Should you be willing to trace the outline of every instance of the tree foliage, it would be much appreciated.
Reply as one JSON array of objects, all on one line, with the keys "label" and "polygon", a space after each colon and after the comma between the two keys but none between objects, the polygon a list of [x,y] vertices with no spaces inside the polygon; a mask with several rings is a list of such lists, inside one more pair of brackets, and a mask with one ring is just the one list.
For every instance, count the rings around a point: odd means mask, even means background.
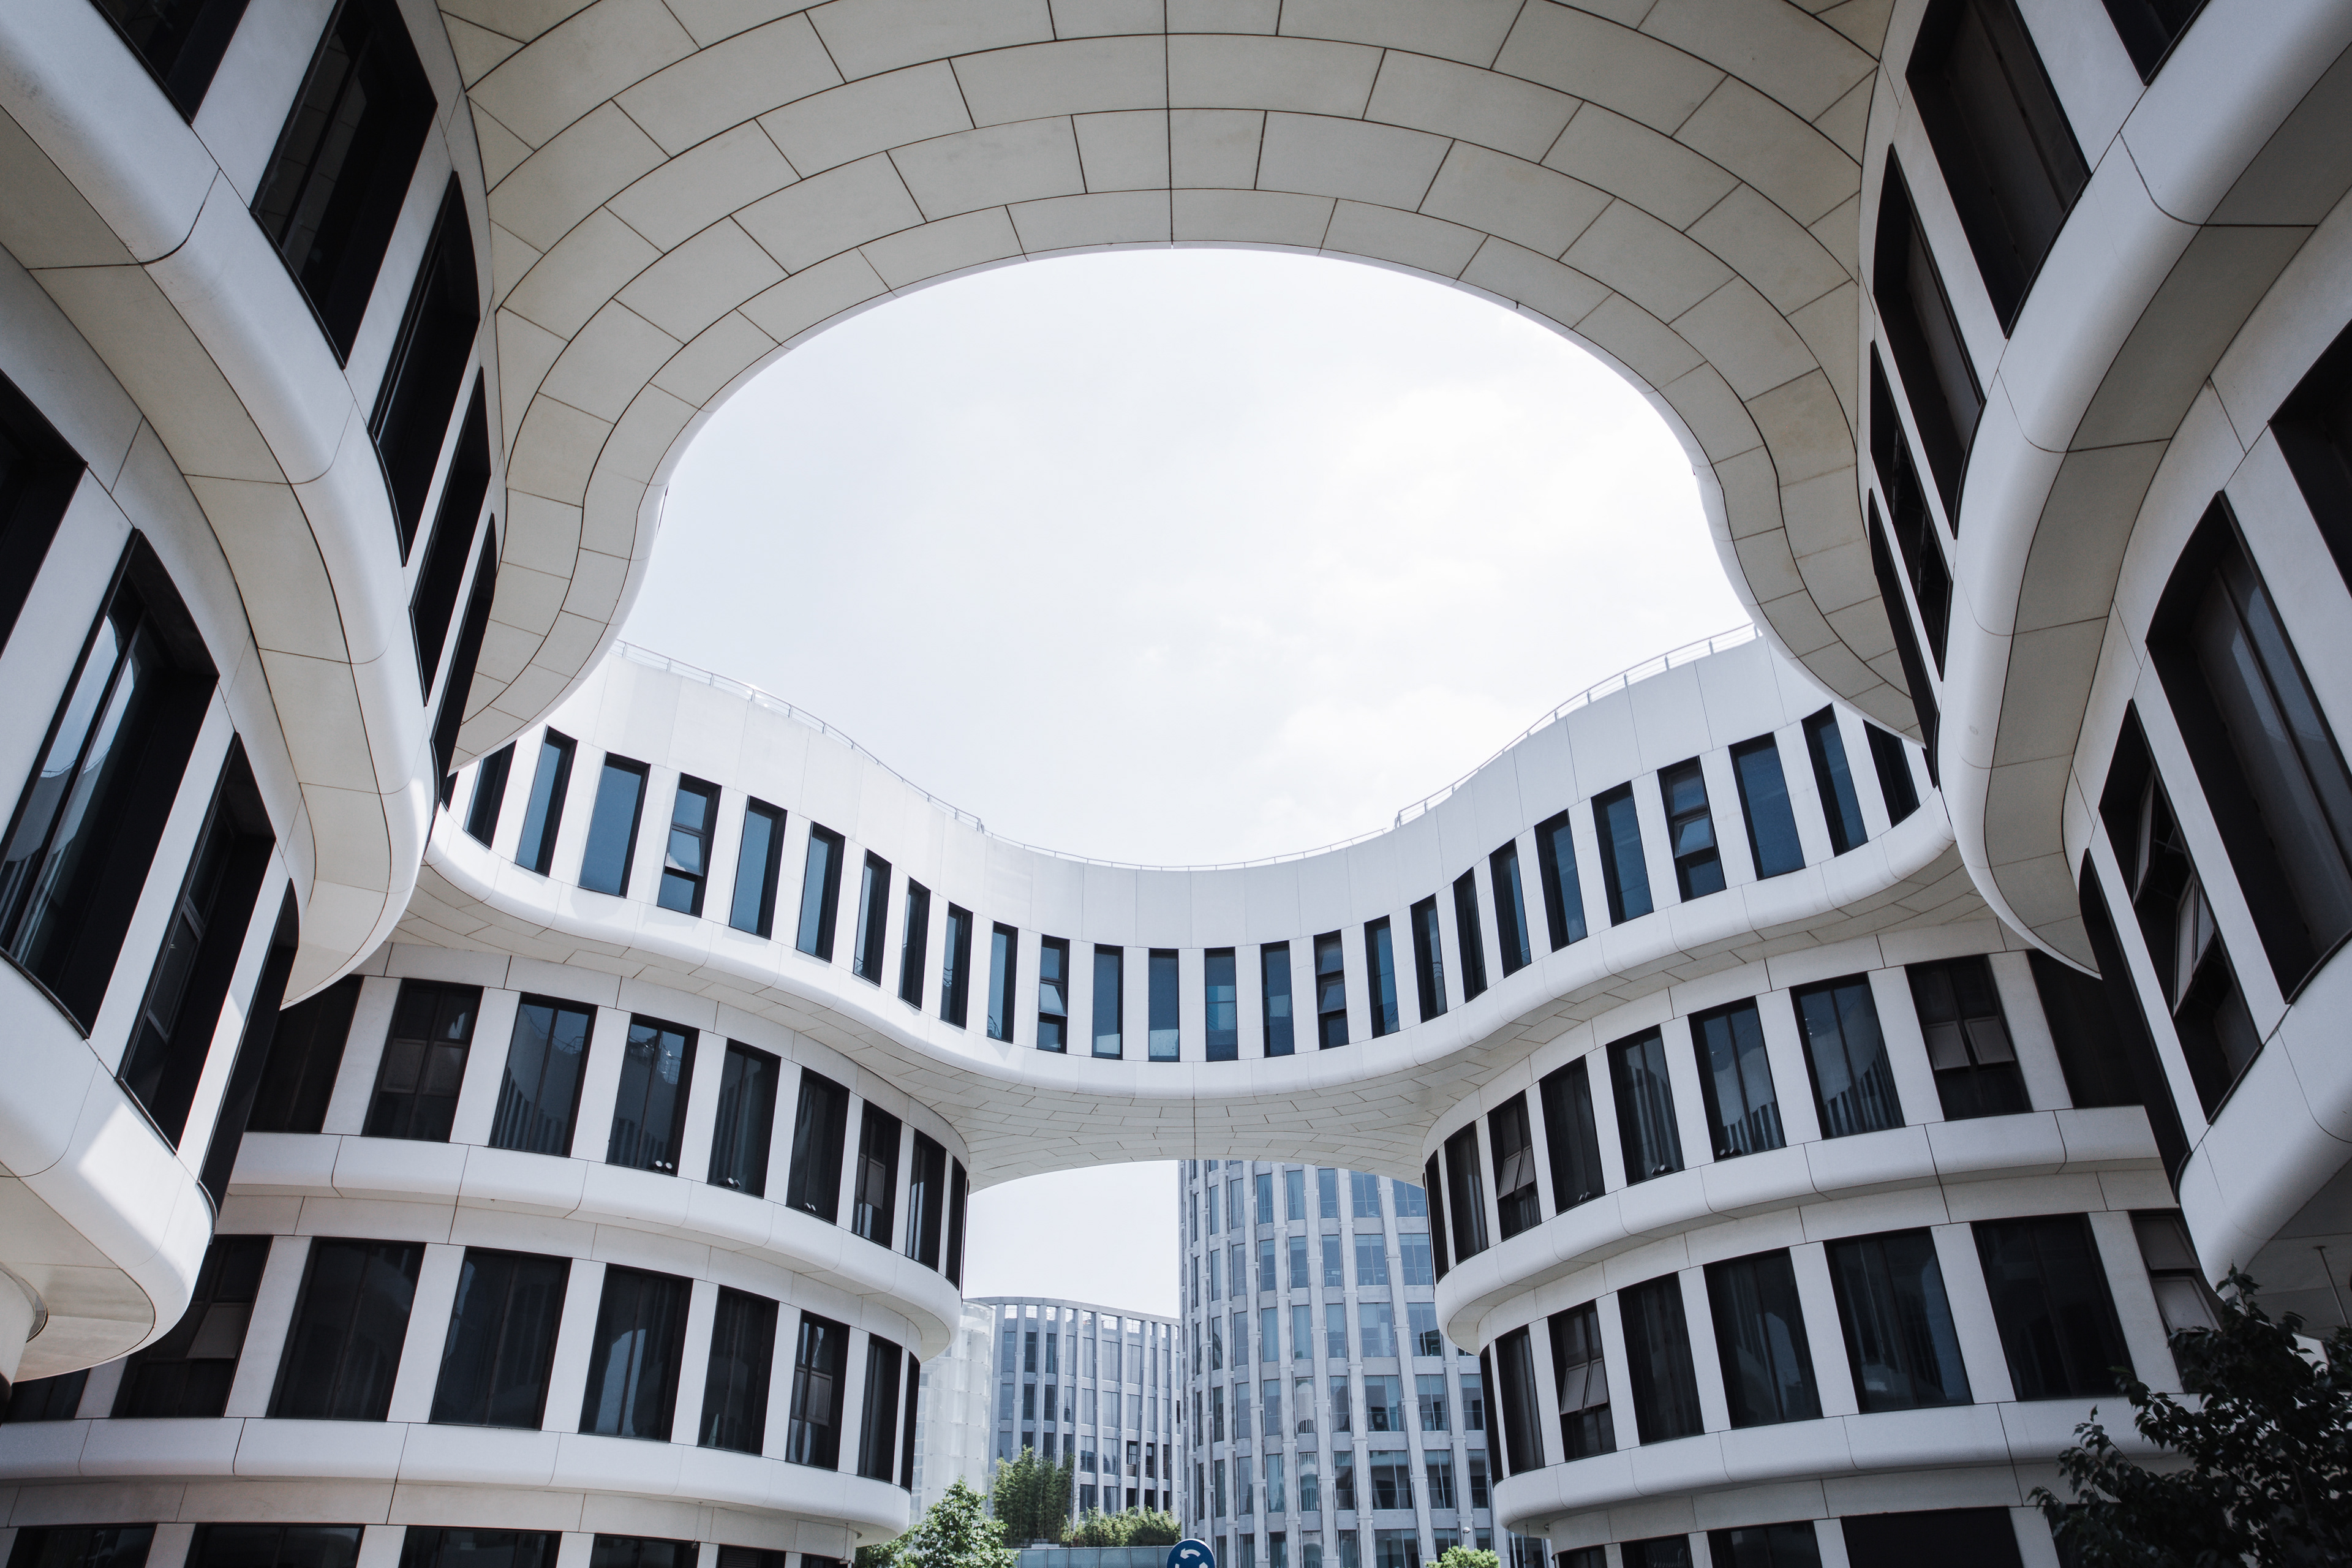
[{"label": "tree foliage", "polygon": [[1160,1510],[1131,1510],[1122,1513],[1109,1514],[1088,1509],[1069,1530],[1066,1544],[1077,1547],[1109,1547],[1173,1545],[1182,1538],[1180,1523],[1172,1513]]},{"label": "tree foliage", "polygon": [[1038,1541],[1059,1543],[1067,1531],[1076,1468],[1067,1460],[1057,1463],[1041,1459],[1033,1448],[1024,1447],[1015,1460],[999,1461],[991,1492],[991,1502],[1009,1541],[1018,1543]]},{"label": "tree foliage", "polygon": [[[988,1516],[987,1500],[959,1478],[910,1531],[882,1547],[860,1549],[856,1568],[1016,1568],[1018,1553],[1005,1545],[1003,1524]],[[867,1552],[888,1553],[880,1563],[868,1563]]]},{"label": "tree foliage", "polygon": [[1434,1568],[1500,1568],[1499,1555],[1492,1551],[1483,1551],[1467,1545],[1456,1544],[1448,1547],[1436,1562]]},{"label": "tree foliage", "polygon": [[2123,1385],[2140,1436],[2187,1461],[2185,1468],[2155,1472],[2126,1458],[2094,1415],[2058,1462],[2075,1500],[2063,1503],[2045,1488],[2033,1493],[2060,1543],[2083,1568],[2231,1568],[2243,1563],[2283,1568],[2352,1561],[2352,1327],[2337,1327],[2315,1356],[2296,1343],[2303,1320],[2290,1312],[2274,1321],[2255,1303],[2256,1282],[2235,1269],[2225,1279],[2218,1329],[2185,1329],[2169,1339],[2184,1388],[2197,1402],[2189,1405],[2127,1377]]}]

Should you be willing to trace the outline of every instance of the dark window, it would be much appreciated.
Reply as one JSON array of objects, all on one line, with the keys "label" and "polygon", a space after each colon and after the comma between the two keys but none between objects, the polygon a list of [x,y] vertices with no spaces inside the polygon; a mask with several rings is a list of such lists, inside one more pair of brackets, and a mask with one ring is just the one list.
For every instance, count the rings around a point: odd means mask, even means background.
[{"label": "dark window", "polygon": [[1683,1159],[1664,1048],[1660,1030],[1654,1029],[1612,1043],[1608,1048],[1622,1147],[1628,1182],[1633,1184],[1683,1169]]},{"label": "dark window", "polygon": [[1822,1412],[1790,1253],[1780,1250],[1707,1265],[1706,1276],[1732,1426],[1738,1428],[1818,1418]]},{"label": "dark window", "polygon": [[1538,1225],[1541,1219],[1533,1143],[1525,1094],[1516,1095],[1487,1117],[1493,1163],[1500,1237],[1507,1239]]},{"label": "dark window", "polygon": [[[1442,1280],[1450,1268],[1447,1209],[1439,1155],[1433,1153],[1425,1163],[1423,1189],[1429,1207],[1430,1226],[1428,1239],[1433,1249],[1433,1280]],[[1291,1285],[1295,1288],[1306,1286],[1305,1261],[1305,1242],[1303,1238],[1293,1238]],[[1308,1342],[1304,1334],[1294,1334],[1295,1344],[1303,1350]]]},{"label": "dark window", "polygon": [[[1453,883],[1454,908],[1465,1003],[1483,994],[1487,984],[1482,924],[1478,907],[1475,872],[1466,871]],[[1513,870],[1516,874],[1516,854],[1514,850]]]},{"label": "dark window", "polygon": [[878,985],[881,982],[892,868],[888,861],[869,851],[865,856],[860,879],[858,910],[854,934],[851,971],[855,976]]},{"label": "dark window", "polygon": [[1903,742],[1896,736],[1873,724],[1864,726],[1890,824],[1900,823],[1916,811],[1920,803]]},{"label": "dark window", "polygon": [[992,926],[990,982],[984,1029],[989,1038],[1012,1043],[1014,1030],[1014,1000],[1017,993],[1018,934],[1016,929],[997,922]]},{"label": "dark window", "polygon": [[838,1447],[849,1330],[842,1324],[803,1311],[796,1339],[793,1388],[784,1459],[833,1470],[838,1468]]},{"label": "dark window", "polygon": [[1396,1032],[1399,1026],[1399,1005],[1392,940],[1390,921],[1384,917],[1366,923],[1364,939],[1368,969],[1369,1005],[1371,1036],[1376,1038]]},{"label": "dark window", "polygon": [[11,1387],[5,1413],[0,1413],[0,1424],[31,1424],[74,1420],[88,1383],[88,1368],[71,1373],[18,1382]]},{"label": "dark window", "polygon": [[908,1201],[908,1224],[903,1251],[926,1268],[939,1268],[943,1209],[946,1198],[948,1156],[942,1147],[934,1140],[919,1131],[914,1132]]},{"label": "dark window", "polygon": [[246,1126],[254,1132],[320,1132],[345,1047],[362,984],[359,976],[348,976],[278,1015],[267,1059]]},{"label": "dark window", "polygon": [[516,856],[517,864],[541,875],[548,875],[551,866],[575,750],[575,741],[550,729],[543,733]]},{"label": "dark window", "polygon": [[2095,1397],[2116,1393],[2116,1368],[2130,1375],[2130,1358],[2116,1316],[2105,1274],[2086,1216],[2067,1215],[1975,1224],[1977,1243],[2015,1394],[2020,1400]]},{"label": "dark window", "polygon": [[923,1005],[929,920],[930,896],[929,889],[909,879],[906,892],[898,994],[902,1002],[919,1010]]},{"label": "dark window", "polygon": [[1206,1060],[1234,1060],[1238,1058],[1238,992],[1235,951],[1230,947],[1206,950],[1203,960],[1203,990]]},{"label": "dark window", "polygon": [[331,19],[260,183],[253,214],[300,286],[341,362],[351,352],[404,199],[414,168],[437,105],[394,0],[343,0]]},{"label": "dark window", "polygon": [[2020,1568],[2021,1562],[2010,1510],[1990,1508],[1848,1516],[1840,1521],[1850,1568]]},{"label": "dark window", "polygon": [[2133,1227],[2168,1337],[2192,1329],[2219,1330],[2222,1314],[2217,1296],[2209,1285],[2181,1215],[2175,1210],[2134,1213]]},{"label": "dark window", "polygon": [[1318,1048],[1328,1049],[1346,1045],[1349,1038],[1346,1008],[1346,989],[1343,950],[1339,932],[1330,932],[1317,936],[1314,942],[1318,1041]]},{"label": "dark window", "polygon": [[877,1335],[869,1337],[863,1394],[861,1426],[856,1469],[860,1477],[887,1482],[894,1480],[895,1442],[904,1352],[899,1346]]},{"label": "dark window", "polygon": [[[1825,708],[1802,721],[1808,751],[1829,831],[1832,854],[1843,855],[1866,842],[1867,835],[1836,714],[1832,709]],[[1887,606],[1890,616],[1899,609],[1899,604]]]},{"label": "dark window", "polygon": [[1671,1274],[1621,1290],[1619,1303],[1639,1438],[1643,1445],[1696,1435],[1703,1428],[1697,1385],[1690,1351],[1681,1280]]},{"label": "dark window", "polygon": [[535,1429],[542,1425],[550,1375],[571,1266],[567,1258],[467,1247],[461,1267],[432,1407],[433,1422]]},{"label": "dark window", "polygon": [[1890,153],[1883,184],[1874,248],[1873,289],[1883,332],[1891,352],[1948,518],[1958,517],[1960,479],[1984,403],[1980,386],[1933,255],[1918,222],[1898,161]]},{"label": "dark window", "polygon": [[589,1568],[694,1568],[698,1559],[698,1544],[694,1542],[599,1534],[594,1538]]},{"label": "dark window", "polygon": [[618,896],[627,893],[647,774],[646,764],[608,754],[602,767],[580,873],[580,886],[589,890]]},{"label": "dark window", "polygon": [[2352,777],[2275,604],[2240,540],[2226,503],[2218,495],[2174,570],[2151,626],[2148,643],[2185,743],[2281,989],[2291,999],[2352,932]]},{"label": "dark window", "polygon": [[220,1236],[208,1245],[187,1311],[166,1335],[128,1359],[111,1411],[115,1417],[215,1417],[224,1414],[270,1245],[268,1237]]},{"label": "dark window", "polygon": [[[1507,977],[1531,962],[1531,941],[1517,844],[1511,840],[1492,852],[1488,858],[1503,973]],[[1559,848],[1547,850],[1539,829],[1538,854],[1570,852],[1569,884],[1573,888],[1575,876],[1564,813],[1557,818]],[[1469,931],[1476,931],[1475,891],[1466,894],[1457,883],[1457,910],[1469,909]],[[1544,883],[1548,899],[1553,899],[1557,871],[1547,869]],[[1480,987],[1485,985],[1483,948],[1479,948],[1477,962]],[[1471,942],[1465,939],[1465,964],[1470,963]],[[1576,927],[1581,934],[1581,908],[1576,911]],[[1465,873],[1464,883],[1470,881],[1470,873]]]},{"label": "dark window", "polygon": [[460,731],[472,700],[473,685],[494,602],[498,565],[496,518],[482,531],[482,542],[465,612],[453,649],[449,669],[429,737],[439,785],[439,804],[446,808],[454,794],[456,758]]},{"label": "dark window", "polygon": [[895,1229],[896,1193],[902,1124],[898,1119],[869,1103],[863,1108],[859,1149],[853,1195],[852,1230],[857,1235],[884,1247],[891,1247]]},{"label": "dark window", "polygon": [[123,1087],[143,1106],[168,1140],[176,1145],[184,1135],[275,841],[240,742],[233,742],[181,884],[119,1070]]},{"label": "dark window", "polygon": [[1587,1060],[1580,1058],[1546,1076],[1539,1085],[1556,1211],[1562,1212],[1602,1194],[1604,1183]]},{"label": "dark window", "polygon": [[1515,1475],[1541,1468],[1545,1461],[1538,1387],[1534,1369],[1530,1331],[1525,1326],[1501,1336],[1495,1343],[1495,1363],[1499,1380],[1496,1390],[1509,1473]]},{"label": "dark window", "polygon": [[163,567],[142,538],[134,535],[54,718],[0,852],[0,942],[8,956],[87,1031],[98,1015],[215,684],[212,666]]},{"label": "dark window", "polygon": [[1438,1016],[1447,1010],[1446,986],[1437,902],[1433,895],[1413,905],[1409,912],[1413,945],[1413,957],[1420,1019],[1423,1021]]},{"label": "dark window", "polygon": [[1866,499],[1873,570],[1894,639],[1906,688],[1916,717],[1931,784],[1937,778],[1936,754],[1940,716],[1912,618],[1906,608],[1901,573],[1881,521],[1875,495]]},{"label": "dark window", "polygon": [[1725,877],[1700,763],[1696,759],[1661,772],[1661,786],[1680,897],[1685,900],[1723,889]]},{"label": "dark window", "polygon": [[969,1194],[968,1176],[961,1162],[951,1160],[948,1208],[947,1250],[944,1272],[949,1281],[961,1287],[962,1275],[965,1227]]},{"label": "dark window", "polygon": [[667,1441],[671,1436],[690,1289],[687,1279],[608,1265],[596,1321],[579,1429],[587,1434]]},{"label": "dark window", "polygon": [[246,8],[247,0],[99,0],[99,8],[117,28],[185,120],[194,120]]},{"label": "dark window", "polygon": [[1711,1568],[1819,1568],[1822,1561],[1815,1526],[1809,1521],[1711,1531],[1708,1535]]},{"label": "dark window", "polygon": [[29,596],[65,511],[79,482],[84,464],[41,413],[5,376],[0,376],[0,647],[5,644]]},{"label": "dark window", "polygon": [[2206,0],[2105,0],[2107,12],[2144,82],[2152,80],[2178,40],[2202,9]]},{"label": "dark window", "polygon": [[281,891],[278,914],[255,983],[222,1096],[205,1150],[198,1179],[216,1208],[224,1203],[272,1046],[287,984],[299,947],[299,910],[290,887]]},{"label": "dark window", "polygon": [[1624,1568],[1694,1568],[1687,1536],[1675,1535],[1624,1542],[1620,1547]]},{"label": "dark window", "polygon": [[363,1131],[366,1136],[446,1142],[467,1060],[481,996],[480,988],[407,979],[402,983]]},{"label": "dark window", "polygon": [[[451,175],[371,418],[370,427],[390,489],[403,561],[409,556],[479,325],[479,286],[469,223],[458,181]],[[487,422],[480,426],[478,451],[466,451],[467,431],[445,486],[445,503],[436,514],[433,544],[438,547],[445,526],[463,537],[448,542],[455,562],[441,568],[451,576],[439,620],[445,627],[489,472]],[[439,651],[437,637],[427,659],[424,620],[417,620],[419,664],[426,691]],[[418,587],[420,601],[436,577],[430,549]],[[482,410],[483,389],[478,377],[475,410]],[[324,146],[338,144],[331,132]]]},{"label": "dark window", "polygon": [[[2352,329],[2346,330],[2317,360],[2272,420],[2271,428],[2347,584],[2352,584]],[[2125,0],[2110,0],[2111,11]]]},{"label": "dark window", "polygon": [[2031,1108],[1990,965],[1983,956],[1976,955],[1940,963],[1908,966],[1907,973],[1946,1119],[1955,1120],[2025,1111]]},{"label": "dark window", "polygon": [[729,922],[734,928],[766,938],[772,936],[774,910],[779,884],[785,813],[781,809],[755,800],[747,803]]},{"label": "dark window", "polygon": [[675,1175],[683,1138],[698,1031],[645,1017],[633,1016],[627,1032],[606,1157],[608,1164]]},{"label": "dark window", "polygon": [[773,1300],[722,1287],[718,1293],[707,1372],[698,1442],[703,1447],[755,1454],[762,1452],[779,1308]]},{"label": "dark window", "polygon": [[526,994],[520,999],[506,1059],[489,1143],[491,1147],[557,1155],[568,1155],[594,1017],[593,1008]]},{"label": "dark window", "polygon": [[408,1526],[404,1534],[399,1568],[556,1568],[561,1537],[559,1532]]},{"label": "dark window", "polygon": [[1755,1002],[1748,1000],[1693,1016],[1691,1025],[1716,1159],[1723,1159],[1783,1147],[1785,1139],[1760,1019]]},{"label": "dark window", "polygon": [[[1952,583],[1949,567],[1927,503],[1882,363],[1874,349],[1872,356],[1872,455],[1890,511],[1891,531],[1939,677],[1944,669],[1951,610]],[[1888,600],[1886,609],[1891,620],[1903,605],[1899,595]]]},{"label": "dark window", "polygon": [[1808,1065],[1823,1137],[1833,1138],[1901,1126],[1903,1117],[1868,978],[1856,975],[1796,989],[1791,997],[1805,1042]]},{"label": "dark window", "polygon": [[1804,860],[1776,739],[1769,734],[1732,748],[1730,757],[1754,863],[1759,878],[1772,878],[1802,868]]},{"label": "dark window", "polygon": [[688,777],[680,777],[674,798],[656,900],[662,908],[699,918],[703,910],[712,833],[715,826],[719,794],[719,786]]},{"label": "dark window", "polygon": [[1827,1256],[1860,1410],[1865,1413],[1967,1404],[1972,1396],[1932,1236],[1927,1229],[1838,1240],[1828,1244]]},{"label": "dark window", "polygon": [[223,1524],[197,1525],[186,1559],[186,1568],[355,1568],[363,1527],[360,1525]]},{"label": "dark window", "polygon": [[829,1223],[836,1223],[849,1096],[844,1088],[805,1068],[802,1072],[785,1205]]},{"label": "dark window", "polygon": [[1269,1057],[1293,1055],[1296,1047],[1289,943],[1280,942],[1262,945],[1260,952],[1263,982],[1262,1005],[1265,1055]]},{"label": "dark window", "polygon": [[1446,1181],[1444,1206],[1451,1215],[1454,1259],[1464,1262],[1484,1251],[1489,1244],[1486,1214],[1486,1196],[1475,1121],[1450,1136],[1444,1144]]},{"label": "dark window", "polygon": [[2105,988],[2098,977],[2074,969],[2036,949],[2028,955],[2039,1001],[2067,1082],[2070,1101],[2077,1108],[2139,1104],[2139,1091],[2129,1061],[2124,1031],[2117,1026]]},{"label": "dark window", "polygon": [[1630,782],[1594,798],[1593,806],[1600,841],[1607,901],[1612,924],[1650,913],[1653,907],[1635,805]]},{"label": "dark window", "polygon": [[755,1196],[764,1196],[781,1064],[777,1057],[730,1040],[721,1068],[717,1115],[710,1154],[709,1184]]},{"label": "dark window", "polygon": [[[1547,908],[1551,949],[1557,951],[1584,937],[1587,930],[1569,813],[1562,811],[1536,827],[1537,854],[1540,879]],[[1646,891],[1646,872],[1641,884]]]},{"label": "dark window", "polygon": [[510,742],[481,759],[466,822],[466,832],[488,847],[496,835],[514,753],[514,745]]},{"label": "dark window", "polygon": [[[2134,1101],[2145,1107],[2165,1170],[2176,1180],[2189,1150],[2168,1079],[2155,1051],[2138,991],[2117,939],[2105,892],[2087,851],[2082,858],[2078,894],[2087,936],[2098,968],[2111,1029],[2134,1086]],[[2053,1017],[2053,1030],[2067,1026],[2064,1017]]]},{"label": "dark window", "polygon": [[1047,937],[1040,942],[1037,1005],[1037,1049],[1066,1054],[1068,1037],[1069,944],[1066,939]]},{"label": "dark window", "polygon": [[805,856],[804,875],[796,939],[796,949],[829,963],[832,960],[845,846],[841,835],[821,826],[812,826]]},{"label": "dark window", "polygon": [[269,1415],[280,1419],[384,1420],[393,1392],[424,1251],[419,1244],[326,1239],[312,1241],[304,1279],[289,1328]]},{"label": "dark window", "polygon": [[[908,1352],[905,1357],[905,1385],[908,1391],[904,1408],[898,1484],[911,1492],[919,1436],[920,1361],[913,1352]],[[1146,1476],[1153,1476],[1157,1445],[1148,1445],[1144,1465]]]},{"label": "dark window", "polygon": [[973,917],[971,912],[950,902],[947,910],[941,984],[940,1017],[959,1028],[967,1027]]},{"label": "dark window", "polygon": [[1122,1016],[1123,1010],[1123,949],[1097,944],[1094,952],[1093,998],[1093,1055],[1097,1058],[1118,1058],[1123,1052]]},{"label": "dark window", "polygon": [[1175,950],[1149,949],[1147,1015],[1149,1060],[1173,1061],[1180,1058],[1179,959]]},{"label": "dark window", "polygon": [[1564,1457],[1571,1460],[1615,1451],[1616,1447],[1597,1304],[1588,1303],[1551,1315],[1549,1321]]},{"label": "dark window", "polygon": [[[409,609],[419,671],[421,694],[429,695],[438,669],[480,519],[485,494],[491,476],[485,383],[478,374],[437,508]],[[423,475],[429,481],[441,442],[436,427]],[[465,284],[469,294],[472,287],[470,268]],[[451,200],[456,200],[456,182],[452,179]]]}]

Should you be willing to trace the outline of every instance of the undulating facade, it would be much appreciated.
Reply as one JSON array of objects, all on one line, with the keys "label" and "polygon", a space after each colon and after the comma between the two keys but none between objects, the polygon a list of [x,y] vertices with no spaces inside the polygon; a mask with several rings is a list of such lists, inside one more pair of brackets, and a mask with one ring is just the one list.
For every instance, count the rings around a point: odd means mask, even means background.
[{"label": "undulating facade", "polygon": [[[1565,1568],[2056,1562],[2027,1496],[2120,1364],[2172,1383],[2165,1340],[2232,1266],[2325,1324],[2352,1247],[2352,1061],[2339,1049],[2352,900],[2352,6],[2342,0],[50,0],[0,8],[0,763],[14,797],[0,863],[0,1528],[19,1567],[817,1568],[907,1524],[919,1372],[959,1331],[967,1195],[1013,1176],[1123,1158],[1351,1172],[1425,1186],[1436,1329],[1482,1366],[1494,1528],[1548,1539]],[[1408,269],[1560,330],[1624,373],[1681,437],[1753,637],[1659,659],[1577,698],[1384,833],[1262,865],[1161,869],[1093,863],[1001,840],[781,700],[618,643],[679,451],[733,387],[833,321],[972,268],[1108,247],[1266,245]],[[1175,1400],[1184,1465],[1243,1458]],[[1188,1358],[1186,1393],[1233,1384]]]}]

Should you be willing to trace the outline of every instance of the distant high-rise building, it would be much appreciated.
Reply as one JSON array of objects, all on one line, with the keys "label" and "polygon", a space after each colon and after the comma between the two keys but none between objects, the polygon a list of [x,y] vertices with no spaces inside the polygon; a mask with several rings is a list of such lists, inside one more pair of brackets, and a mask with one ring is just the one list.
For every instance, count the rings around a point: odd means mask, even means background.
[{"label": "distant high-rise building", "polygon": [[994,1315],[994,1458],[1007,1461],[1030,1448],[1047,1460],[1074,1462],[1073,1516],[1096,1508],[1107,1512],[1173,1508],[1171,1479],[1177,1443],[1174,1401],[1176,1321],[1132,1314],[1092,1304],[1046,1298],[999,1297],[971,1303]]}]

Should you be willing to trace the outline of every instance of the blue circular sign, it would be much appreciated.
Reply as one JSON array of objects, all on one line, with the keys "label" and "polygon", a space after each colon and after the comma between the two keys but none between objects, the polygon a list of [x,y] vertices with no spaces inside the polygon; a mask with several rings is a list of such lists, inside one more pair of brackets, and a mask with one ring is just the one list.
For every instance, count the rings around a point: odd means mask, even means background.
[{"label": "blue circular sign", "polygon": [[1166,1568],[1215,1568],[1214,1553],[1207,1543],[1196,1539],[1185,1539],[1170,1549],[1166,1561]]}]

